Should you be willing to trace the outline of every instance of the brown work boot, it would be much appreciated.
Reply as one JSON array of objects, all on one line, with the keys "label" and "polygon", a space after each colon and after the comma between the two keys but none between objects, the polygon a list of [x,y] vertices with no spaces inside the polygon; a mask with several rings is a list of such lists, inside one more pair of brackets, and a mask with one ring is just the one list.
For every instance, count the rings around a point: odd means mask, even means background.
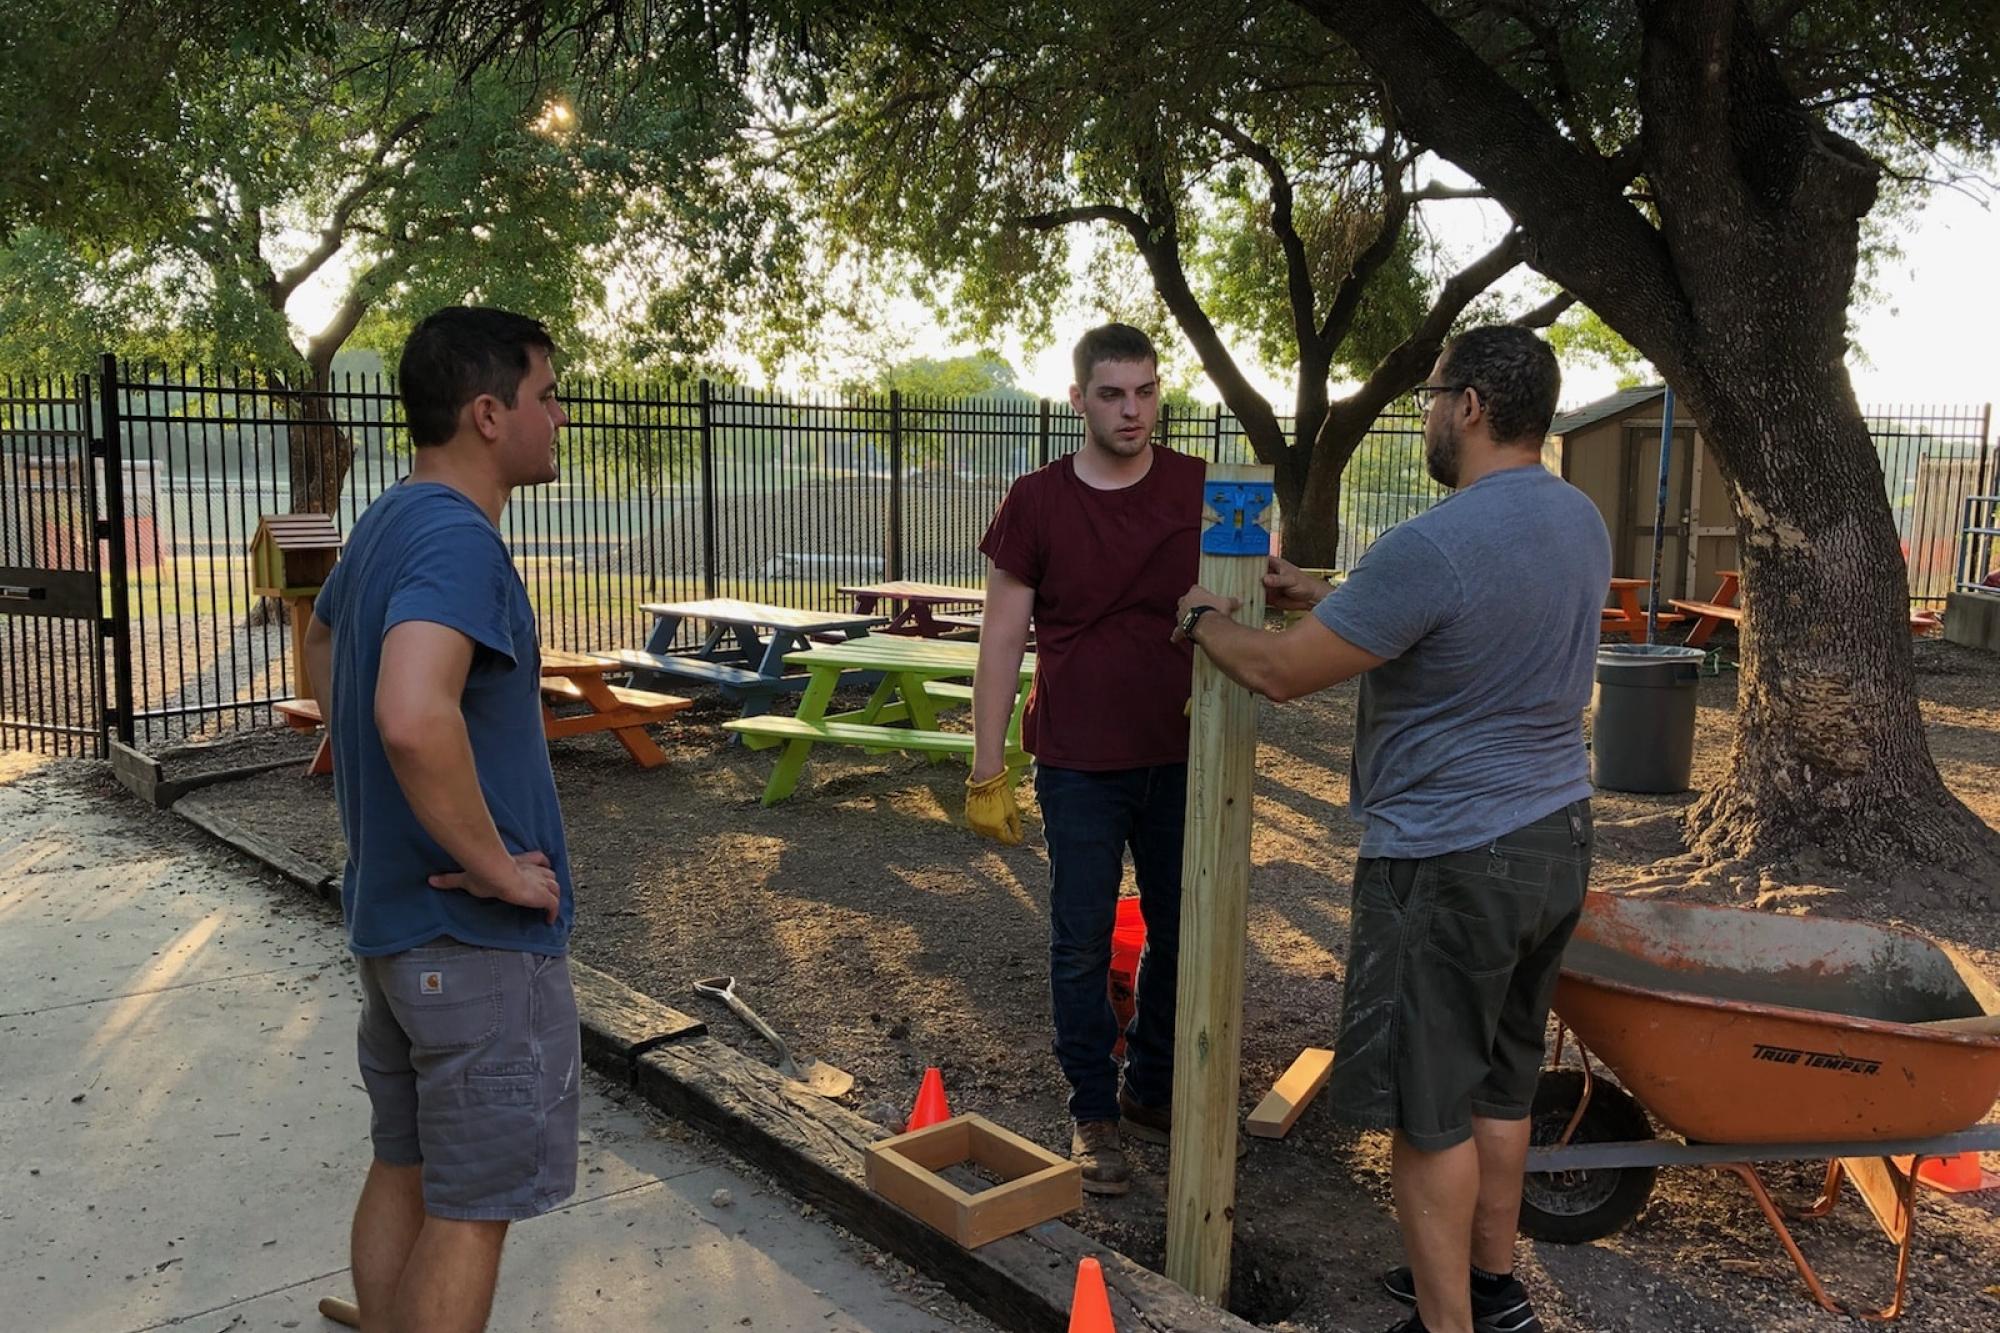
[{"label": "brown work boot", "polygon": [[[1118,1100],[1121,1116],[1119,1127],[1125,1134],[1142,1141],[1162,1145],[1170,1145],[1172,1125],[1171,1107],[1151,1108],[1138,1103],[1121,1084],[1118,1095]],[[1240,1160],[1247,1155],[1247,1139],[1239,1126],[1236,1142],[1236,1157]]]},{"label": "brown work boot", "polygon": [[1131,1182],[1130,1168],[1121,1144],[1118,1121],[1074,1122],[1070,1157],[1082,1167],[1081,1187],[1087,1193],[1105,1195],[1123,1195],[1129,1191]]},{"label": "brown work boot", "polygon": [[1119,1129],[1137,1139],[1154,1144],[1166,1145],[1170,1143],[1172,1122],[1171,1107],[1149,1108],[1136,1101],[1122,1084],[1118,1093],[1118,1104],[1121,1115]]}]

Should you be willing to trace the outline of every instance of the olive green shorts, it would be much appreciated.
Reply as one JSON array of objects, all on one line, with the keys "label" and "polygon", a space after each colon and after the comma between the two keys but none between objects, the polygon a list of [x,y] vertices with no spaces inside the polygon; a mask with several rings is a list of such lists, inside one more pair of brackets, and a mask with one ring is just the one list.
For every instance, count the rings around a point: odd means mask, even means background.
[{"label": "olive green shorts", "polygon": [[1520,1119],[1530,1114],[1561,957],[1580,916],[1591,859],[1592,823],[1587,799],[1475,849],[1419,859],[1362,858],[1358,861],[1353,892],[1351,942],[1329,1099],[1336,1117],[1363,1127],[1398,1130],[1418,1149],[1438,1151],[1469,1139],[1473,1118]]}]

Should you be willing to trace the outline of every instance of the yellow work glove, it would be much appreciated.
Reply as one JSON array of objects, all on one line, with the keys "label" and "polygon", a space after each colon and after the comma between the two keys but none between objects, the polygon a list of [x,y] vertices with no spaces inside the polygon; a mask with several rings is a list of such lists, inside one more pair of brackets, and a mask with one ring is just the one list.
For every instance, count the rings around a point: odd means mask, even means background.
[{"label": "yellow work glove", "polygon": [[1023,839],[1022,821],[1014,795],[1012,773],[1004,767],[998,774],[984,781],[967,780],[966,816],[968,825],[974,832],[1008,846],[1019,845]]}]

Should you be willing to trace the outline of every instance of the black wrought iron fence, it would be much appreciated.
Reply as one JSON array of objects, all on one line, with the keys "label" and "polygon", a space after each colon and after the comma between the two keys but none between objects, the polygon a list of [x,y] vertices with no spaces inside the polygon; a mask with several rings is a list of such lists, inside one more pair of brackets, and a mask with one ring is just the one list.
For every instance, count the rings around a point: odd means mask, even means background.
[{"label": "black wrought iron fence", "polygon": [[[0,615],[0,745],[97,745],[103,732],[105,657],[129,642],[131,706],[117,727],[148,741],[271,721],[270,704],[296,693],[286,616],[251,592],[245,551],[261,515],[290,512],[326,496],[341,531],[408,469],[409,452],[393,384],[385,377],[346,377],[312,394],[259,375],[106,364],[98,378],[0,385],[0,567],[63,564],[45,551],[53,513],[103,572],[98,621],[62,625]],[[1081,445],[1081,424],[1066,405],[1026,397],[941,401],[892,394],[842,401],[721,386],[567,382],[563,395],[573,423],[558,437],[559,480],[515,495],[502,523],[549,646],[584,651],[640,644],[652,625],[644,603],[718,594],[826,610],[847,604],[841,587],[891,576],[970,585],[984,576],[977,543],[1012,479]],[[1942,599],[1966,496],[1996,490],[1985,409],[1871,411],[1889,496],[1910,554],[1913,602]],[[1444,493],[1425,473],[1420,420],[1404,406],[1379,418],[1343,473],[1337,564],[1348,566],[1384,531],[1435,503]],[[1213,461],[1252,461],[1241,424],[1219,408],[1165,410],[1159,436],[1174,447]]]}]

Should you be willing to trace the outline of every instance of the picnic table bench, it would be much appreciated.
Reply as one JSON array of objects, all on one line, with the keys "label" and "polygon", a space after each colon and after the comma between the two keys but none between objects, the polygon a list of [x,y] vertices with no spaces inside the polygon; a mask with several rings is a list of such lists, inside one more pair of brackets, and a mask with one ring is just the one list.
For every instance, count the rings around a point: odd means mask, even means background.
[{"label": "picnic table bench", "polygon": [[[900,636],[874,635],[844,643],[821,645],[788,654],[786,660],[805,669],[809,680],[794,717],[763,715],[738,719],[723,724],[753,749],[784,747],[762,798],[767,807],[792,795],[815,745],[848,745],[872,753],[905,752],[925,754],[932,762],[950,754],[971,758],[974,740],[972,733],[941,731],[936,718],[939,706],[971,702],[978,644]],[[1019,747],[1021,717],[1034,668],[1034,657],[1024,656],[1004,753],[1009,771],[1018,776],[1029,760]],[[880,680],[864,707],[847,713],[827,714],[836,686],[855,672],[880,673]]]},{"label": "picnic table bench", "polygon": [[[817,638],[859,639],[886,622],[886,617],[799,609],[728,598],[714,598],[641,605],[656,620],[643,650],[618,649],[607,655],[631,670],[635,686],[650,688],[667,678],[717,686],[724,697],[741,703],[744,717],[765,714],[778,694],[806,689],[807,676],[785,674],[785,657]],[[704,621],[707,627],[700,645],[692,652],[671,652],[683,622]]]},{"label": "picnic table bench", "polygon": [[[616,661],[598,656],[543,649],[540,665],[544,734],[549,740],[609,730],[641,767],[652,768],[665,763],[667,756],[644,730],[647,725],[662,722],[691,706],[691,699],[606,683],[603,676],[622,669]],[[302,697],[278,701],[273,708],[292,730],[309,733],[324,726],[317,700]],[[323,737],[305,772],[310,776],[332,773],[330,738]],[[556,704],[584,704],[588,712],[559,715],[553,710]]]}]

